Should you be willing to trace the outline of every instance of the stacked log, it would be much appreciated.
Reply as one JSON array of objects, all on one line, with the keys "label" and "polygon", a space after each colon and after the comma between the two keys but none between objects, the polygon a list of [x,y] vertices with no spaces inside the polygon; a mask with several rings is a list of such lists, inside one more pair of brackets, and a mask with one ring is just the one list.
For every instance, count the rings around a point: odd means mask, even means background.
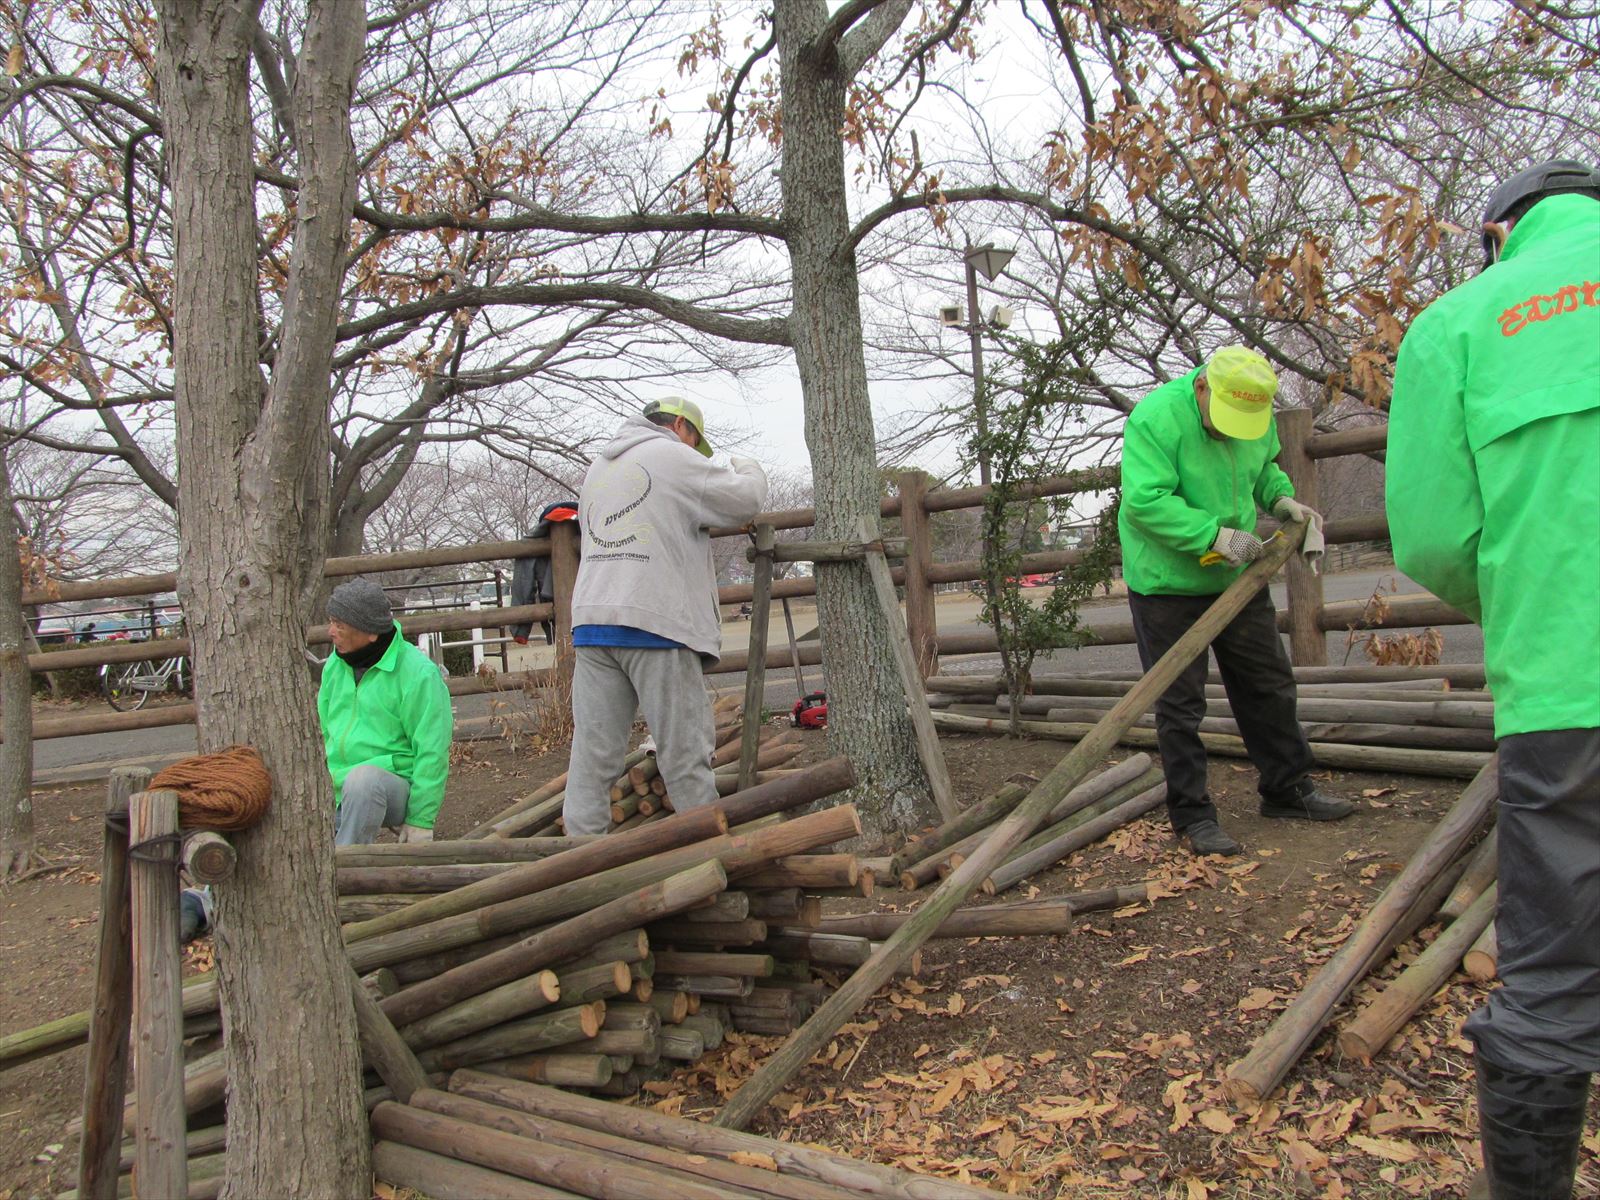
[{"label": "stacked log", "polygon": [[[1462,667],[1405,677],[1383,669],[1352,668],[1332,676],[1320,668],[1299,686],[1298,716],[1320,764],[1345,769],[1390,770],[1471,778],[1494,749],[1492,698],[1482,688],[1482,669]],[[1096,674],[1091,676],[1036,677],[1017,707],[1023,733],[1077,741],[1135,684],[1135,675]],[[972,733],[1008,729],[1012,702],[1001,676],[945,676],[928,680],[930,706],[940,709],[935,721],[941,728]],[[1227,756],[1245,755],[1239,728],[1220,681],[1206,685],[1207,713],[1199,728],[1208,751]],[[1126,746],[1154,747],[1155,719],[1146,714],[1121,739]]]},{"label": "stacked log", "polygon": [[[847,760],[837,759],[734,794],[713,807],[663,816],[648,828],[581,840],[548,836],[339,848],[337,881],[345,901],[387,896],[395,908],[344,926],[357,998],[371,1104],[410,1105],[448,1072],[471,1067],[509,1083],[554,1085],[607,1097],[624,1097],[719,1046],[729,1031],[775,1034],[804,1019],[820,994],[804,956],[784,962],[787,986],[766,985],[780,961],[762,949],[771,919],[806,928],[820,920],[820,902],[805,889],[862,877],[858,861],[832,849],[862,832],[854,807],[839,804],[785,820],[788,811],[831,796],[855,783]],[[184,1112],[212,1127],[226,1096],[221,1050],[190,1063],[183,1075]],[[186,1034],[215,1030],[216,986],[208,980],[185,990]],[[215,1137],[190,1146],[192,1193],[211,1186]],[[28,1042],[29,1050],[69,1040],[59,1030]],[[125,1108],[128,1129],[137,1113]]]},{"label": "stacked log", "polygon": [[792,1200],[845,1200],[851,1196],[889,1200],[976,1200],[996,1193],[957,1182],[918,1176],[895,1168],[858,1161],[812,1147],[735,1132],[639,1107],[611,1104],[518,1078],[504,1071],[460,1070],[451,1075],[446,1089],[420,1089],[407,1103],[385,1102],[373,1110],[374,1172],[379,1181],[444,1200],[497,1196],[515,1200],[559,1195],[591,1197],[652,1196],[712,1200],[735,1196]]}]

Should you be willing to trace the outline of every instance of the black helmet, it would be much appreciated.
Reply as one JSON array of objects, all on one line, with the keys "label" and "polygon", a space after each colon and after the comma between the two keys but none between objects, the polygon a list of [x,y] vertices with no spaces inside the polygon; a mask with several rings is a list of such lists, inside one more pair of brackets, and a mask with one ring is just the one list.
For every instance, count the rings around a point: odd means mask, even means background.
[{"label": "black helmet", "polygon": [[[1600,198],[1600,171],[1575,160],[1548,160],[1524,170],[1500,184],[1490,196],[1483,217],[1485,223],[1498,223],[1518,218],[1540,199],[1561,193],[1586,193]],[[1497,260],[1498,242],[1486,231],[1483,241],[1487,267]]]}]

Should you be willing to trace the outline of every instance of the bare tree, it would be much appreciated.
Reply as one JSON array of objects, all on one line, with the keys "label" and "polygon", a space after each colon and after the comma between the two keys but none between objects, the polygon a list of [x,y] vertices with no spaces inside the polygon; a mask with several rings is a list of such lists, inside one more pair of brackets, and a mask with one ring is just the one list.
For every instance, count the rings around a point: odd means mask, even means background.
[{"label": "bare tree", "polygon": [[349,106],[363,45],[365,13],[362,0],[308,0],[287,108],[301,181],[288,230],[282,316],[270,377],[264,380],[258,356],[261,306],[248,75],[256,9],[251,0],[160,0],[157,55],[176,236],[172,295],[175,403],[182,482],[180,589],[189,623],[202,750],[245,741],[259,749],[275,781],[273,804],[258,826],[237,835],[239,872],[218,894],[216,934],[229,1085],[226,1198],[284,1194],[349,1198],[370,1196],[369,1142],[360,1091],[360,1060],[345,956],[333,903],[330,793],[301,646],[320,579],[326,532],[329,378],[355,177]]}]

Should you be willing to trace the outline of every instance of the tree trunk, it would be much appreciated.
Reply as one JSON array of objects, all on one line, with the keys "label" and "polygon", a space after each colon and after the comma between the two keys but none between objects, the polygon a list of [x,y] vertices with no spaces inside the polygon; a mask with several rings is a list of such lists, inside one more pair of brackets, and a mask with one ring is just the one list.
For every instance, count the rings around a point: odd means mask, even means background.
[{"label": "tree trunk", "polygon": [[[837,44],[820,41],[829,16],[824,0],[791,0],[773,7],[781,67],[784,124],[781,180],[793,282],[792,337],[805,400],[805,431],[813,468],[818,540],[852,540],[859,517],[876,515],[880,490],[862,335],[856,260],[846,246],[850,228],[842,128],[849,80]],[[886,622],[863,564],[819,563],[816,568],[819,623],[831,714],[828,735],[834,753],[849,756],[861,778],[854,797],[869,840],[937,821],[915,743]]]},{"label": "tree trunk", "polygon": [[4,504],[0,529],[0,735],[5,739],[0,746],[0,882],[22,874],[34,865],[36,843],[31,797],[32,749],[31,680],[27,660],[27,630],[21,606],[22,576],[18,542],[21,534],[15,520],[7,458],[4,448],[0,448],[0,499]]},{"label": "tree trunk", "polygon": [[369,1197],[371,1180],[355,1020],[335,911],[330,791],[302,648],[327,536],[329,376],[341,270],[355,185],[348,110],[366,22],[362,0],[310,0],[294,90],[300,186],[293,199],[294,237],[270,384],[264,383],[258,357],[258,277],[249,86],[250,42],[256,7],[247,0],[159,0],[158,68],[176,235],[174,314],[176,412],[181,480],[180,594],[190,628],[201,750],[247,741],[260,751],[274,779],[274,803],[259,825],[238,835],[239,872],[217,891],[218,978],[226,1026],[229,1093],[226,1197],[270,1194]]}]

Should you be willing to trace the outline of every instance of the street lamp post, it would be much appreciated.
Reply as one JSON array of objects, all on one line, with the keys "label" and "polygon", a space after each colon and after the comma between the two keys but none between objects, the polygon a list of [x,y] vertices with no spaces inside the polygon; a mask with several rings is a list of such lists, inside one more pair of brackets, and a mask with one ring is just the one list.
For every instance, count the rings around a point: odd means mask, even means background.
[{"label": "street lamp post", "polygon": [[977,455],[980,483],[987,487],[991,482],[991,474],[988,441],[988,415],[984,384],[982,337],[984,325],[979,306],[977,276],[979,272],[991,283],[1003,272],[1014,254],[1014,250],[997,248],[991,243],[974,246],[969,244],[964,253],[967,299],[968,328],[973,364],[974,396],[974,415],[978,441]]}]

